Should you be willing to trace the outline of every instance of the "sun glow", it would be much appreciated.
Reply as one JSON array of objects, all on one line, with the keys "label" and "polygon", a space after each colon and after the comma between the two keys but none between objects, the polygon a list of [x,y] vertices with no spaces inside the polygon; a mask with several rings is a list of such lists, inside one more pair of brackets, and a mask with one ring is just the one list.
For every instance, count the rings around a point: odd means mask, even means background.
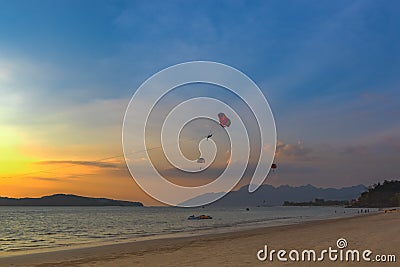
[{"label": "sun glow", "polygon": [[0,175],[3,176],[12,175],[16,175],[30,171],[32,171],[32,164],[35,160],[35,157],[24,152],[24,144],[22,136],[16,131],[12,129],[1,127],[0,130]]}]

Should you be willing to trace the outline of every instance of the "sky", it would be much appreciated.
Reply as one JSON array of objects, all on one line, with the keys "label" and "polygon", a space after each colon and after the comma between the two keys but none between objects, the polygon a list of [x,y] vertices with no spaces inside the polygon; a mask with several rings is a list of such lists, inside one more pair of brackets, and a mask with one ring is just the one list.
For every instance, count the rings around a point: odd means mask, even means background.
[{"label": "sky", "polygon": [[[267,99],[274,115],[278,139],[276,157],[278,169],[269,175],[265,183],[276,186],[287,184],[295,186],[310,184],[320,187],[341,187],[361,184],[368,185],[387,179],[398,179],[400,171],[398,162],[400,149],[400,76],[397,72],[400,68],[400,2],[394,1],[309,1],[15,1],[0,1],[0,180],[0,195],[11,197],[40,196],[56,193],[67,193],[141,201],[150,205],[158,203],[143,192],[131,178],[122,155],[121,134],[123,117],[130,99],[140,85],[153,74],[171,65],[194,60],[207,60],[227,64],[243,72],[256,82]],[[196,185],[204,183],[204,177],[189,179],[177,176],[176,181]]]}]

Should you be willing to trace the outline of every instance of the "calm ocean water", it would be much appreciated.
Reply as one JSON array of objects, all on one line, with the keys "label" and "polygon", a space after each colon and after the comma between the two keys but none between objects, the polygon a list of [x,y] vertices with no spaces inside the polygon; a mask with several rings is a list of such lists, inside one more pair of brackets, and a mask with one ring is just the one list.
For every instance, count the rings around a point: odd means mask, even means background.
[{"label": "calm ocean water", "polygon": [[[49,248],[53,248],[97,242],[117,242],[147,237],[158,238],[166,234],[196,234],[206,232],[214,232],[230,230],[234,227],[252,227],[260,225],[266,226],[290,224],[313,220],[340,217],[345,217],[357,215],[357,209],[346,209],[338,207],[264,207],[252,208],[249,212],[242,208],[222,208],[210,207],[189,209],[166,207],[0,207],[0,255],[9,255],[19,251]],[[213,220],[187,220],[188,216],[193,214],[198,215],[205,214],[213,216]]]}]

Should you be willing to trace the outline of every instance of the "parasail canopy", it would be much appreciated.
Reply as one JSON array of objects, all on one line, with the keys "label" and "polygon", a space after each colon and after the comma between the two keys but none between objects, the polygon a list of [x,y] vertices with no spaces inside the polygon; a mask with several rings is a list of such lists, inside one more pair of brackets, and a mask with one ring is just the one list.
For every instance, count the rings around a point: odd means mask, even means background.
[{"label": "parasail canopy", "polygon": [[197,161],[197,163],[205,163],[205,159],[200,157]]},{"label": "parasail canopy", "polygon": [[219,113],[218,116],[220,125],[223,127],[229,127],[231,124],[231,122],[229,118],[223,113]]}]

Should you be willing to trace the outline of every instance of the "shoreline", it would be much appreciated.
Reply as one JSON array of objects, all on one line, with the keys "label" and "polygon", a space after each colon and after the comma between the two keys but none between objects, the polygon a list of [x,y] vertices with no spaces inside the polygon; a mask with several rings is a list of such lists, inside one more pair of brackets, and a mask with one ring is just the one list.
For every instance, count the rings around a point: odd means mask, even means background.
[{"label": "shoreline", "polygon": [[232,225],[227,225],[213,226],[192,230],[185,230],[176,232],[141,235],[123,238],[115,238],[95,240],[86,242],[68,244],[64,245],[48,247],[41,247],[29,249],[24,249],[9,251],[0,251],[0,260],[4,258],[46,253],[99,247],[113,245],[120,245],[146,241],[182,238],[199,237],[211,235],[227,234],[236,232],[249,231],[264,228],[268,228],[280,226],[298,225],[306,223],[349,218],[372,215],[380,212],[378,211],[374,211],[367,214],[353,214],[345,216],[339,216],[324,218],[314,218],[296,221],[291,218],[287,221],[283,218],[250,222],[239,223]]},{"label": "shoreline", "polygon": [[[400,239],[397,235],[400,231],[400,213],[387,214],[381,213],[375,213],[351,217],[309,221],[296,224],[262,227],[219,233],[212,233],[200,235],[135,241],[87,247],[61,249],[61,250],[0,257],[0,266],[94,266],[161,266],[192,266],[192,262],[202,266],[203,261],[210,265],[220,265],[235,260],[228,266],[262,264],[256,260],[256,252],[263,247],[266,240],[277,248],[284,246],[291,247],[296,247],[307,249],[323,244],[333,246],[338,238],[342,236],[348,240],[349,244],[362,245],[366,243],[377,243],[386,244],[387,251],[380,252],[395,253],[399,258]],[[379,231],[369,237],[365,234],[374,229]],[[363,238],[367,238],[370,242],[360,242]],[[335,266],[342,266],[337,261]],[[215,258],[216,254],[220,254],[220,257]],[[388,266],[393,266],[389,263],[384,264]],[[302,266],[300,262],[294,264]],[[218,259],[223,261],[217,264]],[[322,240],[317,239],[324,236]],[[352,265],[348,263],[344,266]]]}]

